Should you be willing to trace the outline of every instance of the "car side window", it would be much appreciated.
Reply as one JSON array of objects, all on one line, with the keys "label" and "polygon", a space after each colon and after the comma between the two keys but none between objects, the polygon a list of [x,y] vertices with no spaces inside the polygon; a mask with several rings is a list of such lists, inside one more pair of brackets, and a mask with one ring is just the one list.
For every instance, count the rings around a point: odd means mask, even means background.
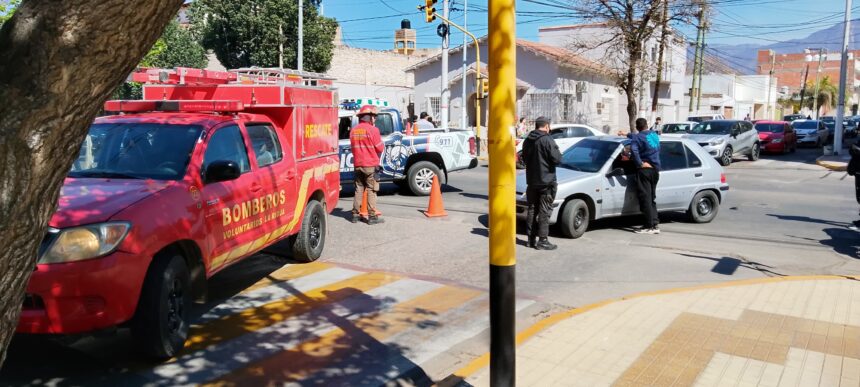
[{"label": "car side window", "polygon": [[277,135],[273,127],[268,124],[250,124],[246,126],[257,161],[259,167],[267,166],[275,163],[283,159],[283,152]]},{"label": "car side window", "polygon": [[675,141],[670,141],[666,142],[661,142],[660,147],[660,161],[662,170],[667,171],[687,168],[687,157],[685,153],[684,146],[681,142]]},{"label": "car side window", "polygon": [[346,117],[341,117],[338,124],[339,130],[339,139],[349,139],[349,135],[352,125],[352,119],[351,115]]},{"label": "car side window", "polygon": [[241,173],[249,172],[250,168],[249,160],[242,134],[238,126],[233,125],[221,128],[214,132],[209,139],[203,160],[203,170],[204,172],[211,162],[218,161],[233,161],[238,165]]},{"label": "car side window", "polygon": [[381,138],[394,133],[394,123],[392,115],[389,113],[380,113],[377,117],[375,122],[375,126],[379,129]]},{"label": "car side window", "polygon": [[566,138],[567,136],[567,128],[560,128],[556,129],[551,129],[550,134],[551,138],[556,139]]},{"label": "car side window", "polygon": [[689,147],[685,146],[684,146],[686,154],[687,164],[688,168],[697,168],[702,166],[702,162],[701,161],[698,157]]},{"label": "car side window", "polygon": [[571,129],[571,136],[569,137],[588,137],[593,136],[592,132],[585,128],[581,127],[574,127],[572,128]]}]

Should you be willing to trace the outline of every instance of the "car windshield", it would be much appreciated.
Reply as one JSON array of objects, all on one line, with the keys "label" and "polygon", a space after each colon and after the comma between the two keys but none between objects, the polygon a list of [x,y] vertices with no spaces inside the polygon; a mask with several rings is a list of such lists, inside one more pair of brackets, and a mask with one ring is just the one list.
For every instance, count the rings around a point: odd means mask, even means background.
[{"label": "car windshield", "polygon": [[606,141],[586,139],[579,142],[564,152],[560,166],[563,168],[579,171],[593,173],[598,171],[604,166],[611,156],[614,151],[619,147],[619,143],[611,141]]},{"label": "car windshield", "polygon": [[709,121],[697,125],[692,129],[692,133],[697,134],[719,135],[728,134],[731,132],[731,129],[734,124],[733,122]]},{"label": "car windshield", "polygon": [[690,124],[666,124],[661,129],[662,133],[670,134],[673,133],[686,133],[690,128]]},{"label": "car windshield", "polygon": [[175,180],[181,179],[185,174],[195,143],[199,139],[202,130],[201,126],[139,123],[114,123],[112,124],[95,124],[91,126],[68,176],[78,178],[92,177],[97,178]]},{"label": "car windshield", "polygon": [[817,129],[818,127],[818,122],[816,121],[795,121],[792,126],[796,129]]},{"label": "car windshield", "polygon": [[836,124],[836,122],[834,121],[830,121],[822,120],[823,124],[829,129],[835,128]]},{"label": "car windshield", "polygon": [[755,124],[755,128],[758,132],[777,133],[782,133],[784,129],[784,124]]}]

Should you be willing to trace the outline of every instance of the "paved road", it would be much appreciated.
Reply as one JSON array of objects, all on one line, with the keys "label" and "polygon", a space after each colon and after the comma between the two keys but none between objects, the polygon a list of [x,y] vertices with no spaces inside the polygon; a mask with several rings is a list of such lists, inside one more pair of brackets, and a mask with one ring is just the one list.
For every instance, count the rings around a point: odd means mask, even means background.
[{"label": "paved road", "polygon": [[[426,207],[427,199],[400,194],[394,184],[385,184],[381,205],[386,223],[376,226],[348,223],[351,189],[347,186],[330,222],[325,255],[317,265],[292,265],[275,255],[261,254],[216,276],[210,285],[215,301],[198,310],[191,350],[169,365],[156,365],[143,361],[130,348],[131,341],[125,329],[102,337],[67,338],[60,340],[26,337],[16,338],[0,378],[0,384],[142,384],[155,381],[168,385],[210,381],[257,384],[309,380],[329,385],[383,382],[394,378],[420,384],[440,379],[487,350],[487,167],[452,174],[443,196],[449,217],[427,220],[419,211]],[[715,222],[704,225],[685,223],[683,213],[662,216],[664,234],[656,236],[632,234],[637,218],[599,222],[579,240],[554,239],[561,247],[556,252],[540,252],[524,247],[524,235],[518,235],[517,291],[520,329],[552,312],[637,292],[737,279],[794,274],[860,274],[859,236],[845,226],[858,216],[850,179],[814,165],[816,150],[802,150],[794,155],[768,157],[755,163],[739,161],[726,170],[732,191]]]}]

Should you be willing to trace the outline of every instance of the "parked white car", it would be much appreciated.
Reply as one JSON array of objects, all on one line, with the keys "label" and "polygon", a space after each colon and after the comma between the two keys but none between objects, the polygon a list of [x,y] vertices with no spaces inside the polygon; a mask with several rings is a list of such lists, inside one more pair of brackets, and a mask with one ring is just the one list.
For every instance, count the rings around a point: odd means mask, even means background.
[{"label": "parked white car", "polygon": [[680,138],[689,133],[698,123],[691,121],[685,121],[681,122],[662,124],[659,130],[661,135],[668,137]]},{"label": "parked white car", "polygon": [[723,166],[731,165],[735,155],[746,155],[750,161],[757,161],[761,151],[758,133],[751,122],[739,120],[715,120],[700,123],[694,127],[689,135],[683,136],[698,143]]},{"label": "parked white car", "polygon": [[[562,153],[568,148],[585,138],[596,136],[602,136],[607,134],[588,125],[578,124],[551,124],[550,135],[555,141]],[[521,169],[526,168],[522,162],[522,148],[523,142],[520,138],[516,144],[516,160],[517,168]]]},{"label": "parked white car", "polygon": [[[578,238],[587,230],[591,221],[604,218],[640,214],[633,174],[637,171],[632,160],[623,156],[622,151],[629,140],[623,137],[601,136],[582,140],[563,153],[561,165],[557,168],[558,188],[550,220],[550,224],[557,224],[566,237]],[[660,156],[662,168],[656,194],[658,212],[686,211],[694,223],[707,223],[714,219],[729,190],[723,170],[712,157],[693,141],[680,138],[661,138]],[[519,172],[517,176],[516,195],[517,217],[522,220],[526,217],[527,202],[525,194],[527,185],[525,173]]]},{"label": "parked white car", "polygon": [[687,121],[696,122],[701,122],[715,120],[723,120],[726,118],[721,114],[704,114],[700,115],[697,115],[688,117]]},{"label": "parked white car", "polygon": [[792,121],[791,125],[795,130],[797,137],[797,146],[812,145],[819,148],[829,140],[830,132],[823,121],[815,120],[797,119],[799,120]]}]

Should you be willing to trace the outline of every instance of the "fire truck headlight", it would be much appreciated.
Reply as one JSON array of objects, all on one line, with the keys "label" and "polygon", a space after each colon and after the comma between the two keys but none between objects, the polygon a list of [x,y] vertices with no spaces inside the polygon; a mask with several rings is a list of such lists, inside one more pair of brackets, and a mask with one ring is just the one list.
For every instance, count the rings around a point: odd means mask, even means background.
[{"label": "fire truck headlight", "polygon": [[66,229],[62,230],[43,256],[38,261],[42,264],[61,263],[85,260],[100,257],[113,252],[128,234],[131,224],[124,222],[109,222]]}]

